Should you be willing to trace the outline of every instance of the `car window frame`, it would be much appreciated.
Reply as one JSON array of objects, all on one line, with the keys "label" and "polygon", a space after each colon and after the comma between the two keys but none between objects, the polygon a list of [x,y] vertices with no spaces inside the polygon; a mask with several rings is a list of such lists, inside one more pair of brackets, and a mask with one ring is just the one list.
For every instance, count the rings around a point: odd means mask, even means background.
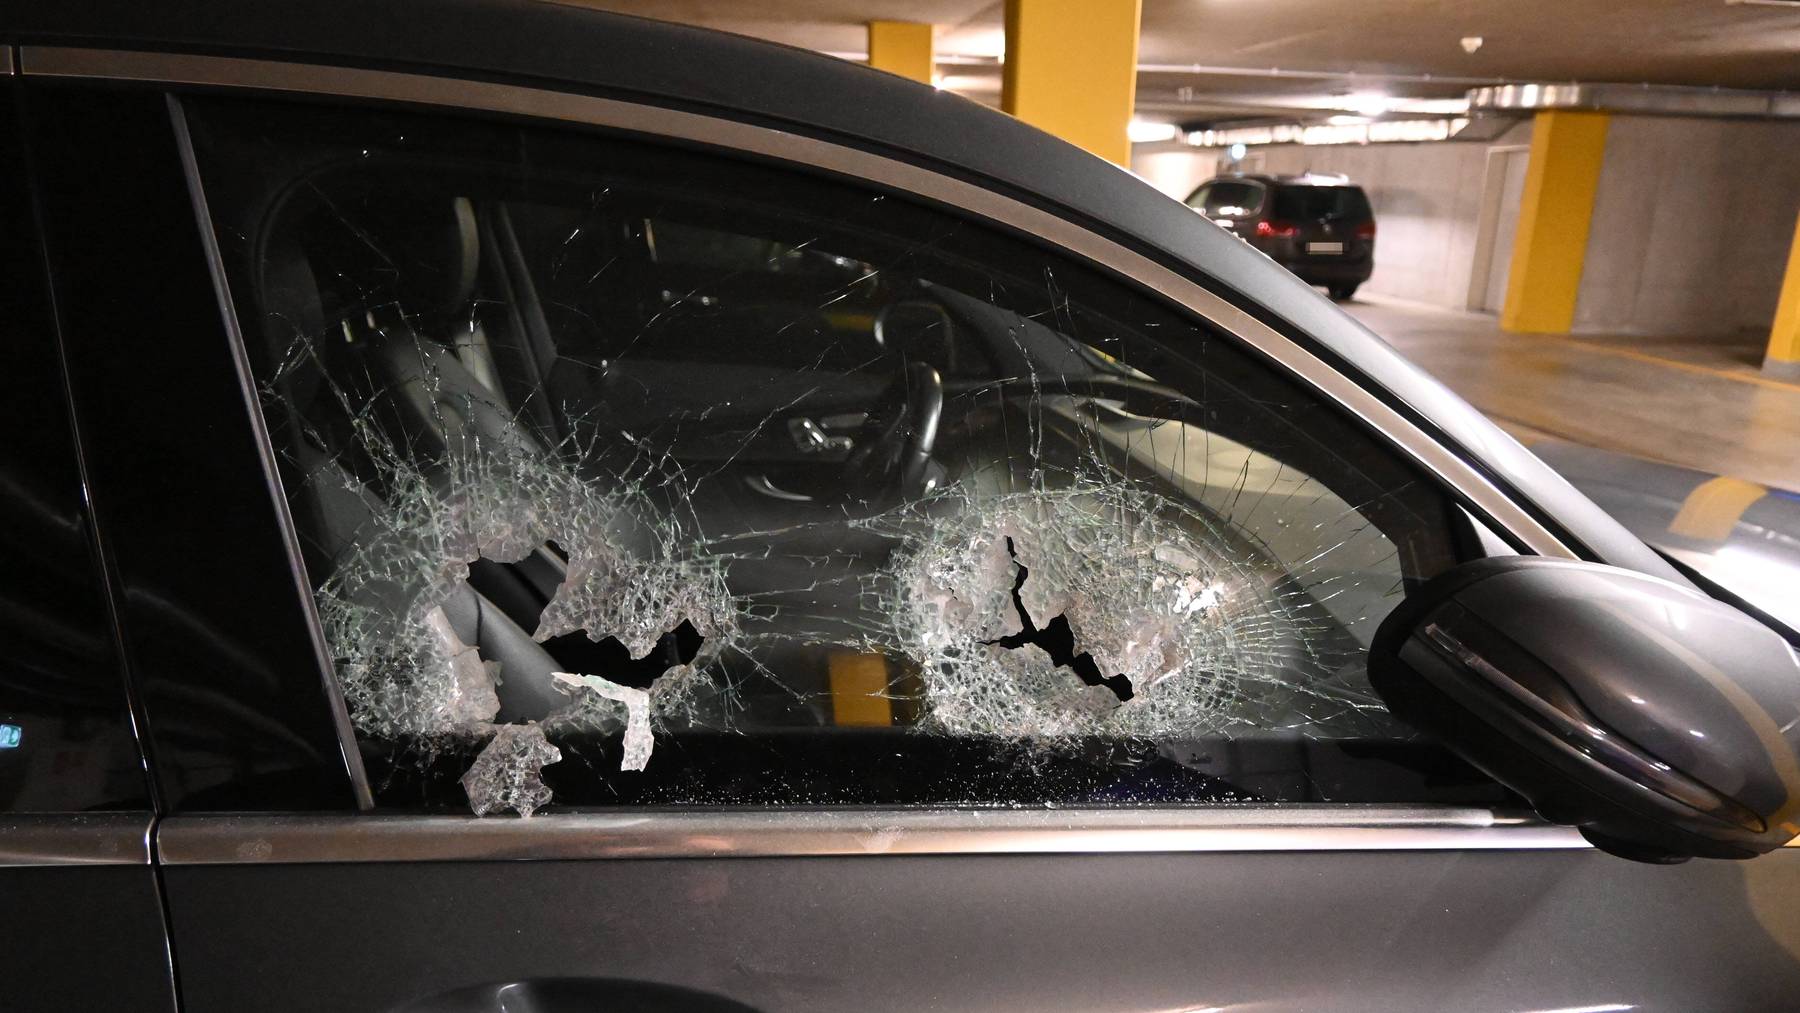
[{"label": "car window frame", "polygon": [[[21,56],[27,73],[76,78],[135,81],[168,88],[171,95],[214,89],[351,103],[396,104],[466,115],[497,116],[543,125],[596,127],[842,177],[859,186],[899,191],[961,212],[989,226],[1036,239],[1059,252],[1153,294],[1223,331],[1262,361],[1371,429],[1383,445],[1425,470],[1460,504],[1517,550],[1574,558],[1575,552],[1483,473],[1356,379],[1211,289],[1209,280],[1170,268],[1084,225],[975,183],[880,154],[773,127],[653,105],[528,86],[310,63],[57,47],[26,47]],[[1270,850],[1319,846],[1310,829],[1333,826],[1371,843],[1349,846],[1446,847],[1473,828],[1482,832],[1469,840],[1477,847],[1577,847],[1533,818],[1441,807],[1331,804],[1311,807],[1298,822],[1268,817],[1269,806],[1251,806],[1246,813],[1213,812],[1197,819],[1164,813],[1161,820],[1137,821],[1119,833],[1155,827],[1161,850],[1238,849],[1253,832]],[[229,827],[245,833],[300,825],[283,818],[176,816],[163,825],[177,832],[174,859],[216,863],[218,832]],[[1003,840],[981,840],[940,828],[921,828],[919,838],[894,853],[950,853],[1022,850]],[[844,812],[831,829],[840,844],[748,849],[744,854],[867,853],[854,828],[892,818]],[[310,833],[308,849],[283,851],[281,861],[371,860],[367,849]],[[364,814],[358,818],[431,832],[472,818]],[[576,824],[616,828],[619,817],[564,814],[572,837]],[[1065,841],[1073,851],[1137,850],[1122,838],[1100,847],[1094,842]],[[784,815],[775,809],[749,821],[759,833]],[[744,823],[706,814],[692,814],[695,825]],[[1065,844],[1039,841],[1021,849],[1059,851]]]}]

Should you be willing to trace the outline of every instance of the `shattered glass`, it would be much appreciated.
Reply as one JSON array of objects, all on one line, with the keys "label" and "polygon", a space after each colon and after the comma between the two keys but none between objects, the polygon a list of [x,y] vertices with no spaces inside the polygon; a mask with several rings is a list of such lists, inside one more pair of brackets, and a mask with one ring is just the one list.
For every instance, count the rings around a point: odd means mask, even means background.
[{"label": "shattered glass", "polygon": [[1280,703],[1303,694],[1312,706],[1335,702],[1348,709],[1375,703],[1331,683],[1309,688],[1289,676],[1319,662],[1308,650],[1312,619],[1302,595],[1286,597],[1234,557],[1224,532],[1213,532],[1209,518],[1124,483],[1098,481],[984,497],[904,544],[896,562],[895,643],[907,647],[920,664],[932,724],[951,734],[1048,739],[1082,736],[1133,736],[1156,739],[1265,723]]},{"label": "shattered glass", "polygon": [[1391,720],[1368,685],[1363,660],[1375,627],[1411,585],[1480,550],[1475,520],[1365,430],[1205,323],[1039,245],[891,195],[715,156],[499,123],[211,100],[188,109],[261,400],[335,669],[381,804],[530,814],[547,804],[1040,804],[1309,800],[1490,802],[1500,790]]},{"label": "shattered glass", "polygon": [[561,759],[560,751],[549,743],[540,726],[534,723],[500,725],[461,780],[475,815],[481,815],[510,810],[522,817],[530,817],[551,799],[552,793],[540,777],[542,768]]}]

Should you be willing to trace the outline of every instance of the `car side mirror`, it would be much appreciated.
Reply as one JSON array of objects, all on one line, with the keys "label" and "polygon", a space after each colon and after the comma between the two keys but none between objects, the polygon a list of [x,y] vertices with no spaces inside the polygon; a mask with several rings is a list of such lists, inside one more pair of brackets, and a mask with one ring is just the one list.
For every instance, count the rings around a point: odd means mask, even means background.
[{"label": "car side mirror", "polygon": [[1577,827],[1597,848],[1643,862],[1677,862],[1692,857],[1751,858],[1781,846],[1800,833],[1800,659],[1787,641],[1767,626],[1692,589],[1633,571],[1554,558],[1514,556],[1471,561],[1421,585],[1382,623],[1371,646],[1370,680],[1395,716],[1441,739],[1447,747],[1526,798],[1546,820]]}]

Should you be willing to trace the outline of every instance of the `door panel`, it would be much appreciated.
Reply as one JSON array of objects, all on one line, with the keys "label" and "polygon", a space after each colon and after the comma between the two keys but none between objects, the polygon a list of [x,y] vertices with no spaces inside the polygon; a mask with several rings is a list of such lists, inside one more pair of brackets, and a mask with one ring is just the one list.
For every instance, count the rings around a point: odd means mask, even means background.
[{"label": "door panel", "polygon": [[632,980],[672,984],[765,1010],[1162,1010],[1211,1008],[1764,1010],[1790,1008],[1800,975],[1800,850],[1788,849],[1752,863],[1696,862],[1673,868],[1644,866],[1580,849],[1543,851],[862,857],[171,867],[167,878],[184,956],[184,991],[189,1011],[394,1010],[476,985],[569,979]]},{"label": "door panel", "polygon": [[5,946],[0,946],[0,1005],[8,1011],[131,1010],[175,1010],[168,972],[168,951],[154,878],[147,863],[140,866],[0,868],[0,892],[6,912]]},{"label": "door panel", "polygon": [[[0,1007],[10,1012],[92,1010],[171,1011],[175,1009],[166,936],[157,886],[145,852],[139,863],[102,866],[68,864],[4,867],[8,857],[0,857],[0,909],[6,918],[0,948]],[[0,817],[0,848],[16,829]]]}]

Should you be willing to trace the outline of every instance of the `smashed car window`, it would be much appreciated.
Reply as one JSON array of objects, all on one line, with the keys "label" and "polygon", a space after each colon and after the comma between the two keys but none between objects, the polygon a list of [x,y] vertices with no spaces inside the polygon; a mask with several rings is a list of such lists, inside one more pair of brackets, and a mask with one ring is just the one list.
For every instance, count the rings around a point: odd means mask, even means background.
[{"label": "smashed car window", "polygon": [[529,814],[545,806],[1142,803],[1295,800],[1495,802],[1500,790],[1390,719],[1367,683],[1363,658],[1376,626],[1411,586],[1480,551],[1468,519],[1440,488],[1355,423],[1210,326],[1042,245],[898,196],[815,175],[607,136],[397,113],[209,100],[189,106],[204,185],[327,644],[381,805]]}]

